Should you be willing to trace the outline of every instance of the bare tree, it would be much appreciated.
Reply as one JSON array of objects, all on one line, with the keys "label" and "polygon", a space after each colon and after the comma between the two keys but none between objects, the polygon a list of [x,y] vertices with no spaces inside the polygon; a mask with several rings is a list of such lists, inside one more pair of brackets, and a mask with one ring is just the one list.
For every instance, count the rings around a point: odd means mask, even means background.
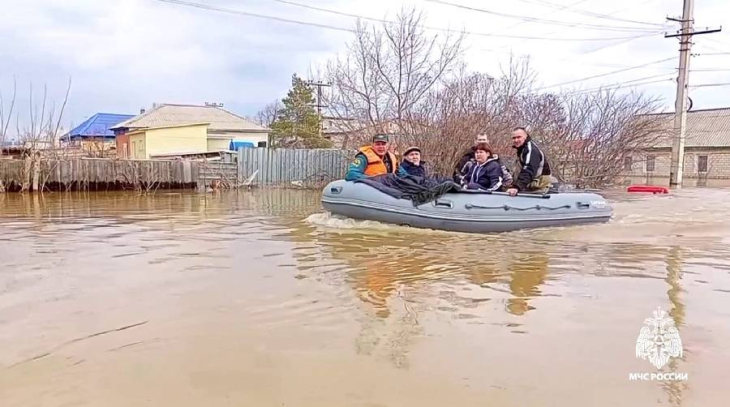
[{"label": "bare tree", "polygon": [[[17,84],[14,77],[13,84],[13,92],[9,107],[7,111],[5,109],[5,101],[2,95],[0,91],[0,158],[2,158],[8,130],[15,105],[17,88]],[[3,181],[0,177],[0,193],[5,193],[5,186]]]},{"label": "bare tree", "polygon": [[394,124],[401,133],[411,133],[419,127],[414,125],[414,116],[431,91],[440,86],[442,81],[456,66],[462,53],[462,36],[447,35],[443,38],[427,34],[423,25],[424,18],[421,12],[402,10],[394,23],[384,23],[379,27],[370,27],[360,22],[357,23],[355,40],[348,47],[345,56],[329,63],[326,75],[333,88],[325,103],[329,108],[330,116],[341,119],[345,128],[352,132],[359,131],[361,137],[365,137],[376,131],[385,123]]},{"label": "bare tree", "polygon": [[494,77],[487,74],[469,72],[462,66],[448,79],[444,80],[443,85],[431,91],[414,116],[419,124],[419,132],[414,132],[403,137],[406,144],[420,145],[426,157],[436,172],[442,175],[450,175],[455,170],[454,165],[472,144],[477,134],[487,134],[491,145],[500,156],[511,154],[509,133],[512,127],[521,121],[521,106],[527,97],[533,75],[527,60],[511,60],[509,66],[503,69],[500,76]]},{"label": "bare tree", "polygon": [[[13,93],[9,103],[9,107],[7,111],[5,109],[5,101],[3,97],[2,92],[0,92],[0,146],[6,142],[7,137],[7,133],[15,105],[17,90],[17,84],[14,78],[13,85]],[[0,157],[3,153],[2,148],[0,150]]]},{"label": "bare tree", "polygon": [[267,128],[276,120],[278,112],[282,107],[282,104],[278,99],[268,104],[253,117],[252,116],[251,120],[260,125]]},{"label": "bare tree", "polygon": [[31,184],[34,191],[42,191],[43,185],[39,184],[40,179],[41,160],[51,157],[58,158],[56,149],[62,129],[61,123],[68,100],[71,87],[71,79],[69,79],[64,98],[60,107],[57,112],[55,102],[49,105],[47,89],[45,85],[41,105],[34,104],[34,94],[32,82],[30,85],[29,98],[28,124],[21,130],[19,123],[19,117],[17,117],[17,134],[25,150],[24,157],[25,162],[22,179],[21,192],[29,191]]},{"label": "bare tree", "polygon": [[552,158],[553,170],[555,177],[578,186],[602,187],[610,184],[621,175],[626,157],[631,157],[648,148],[655,146],[663,136],[661,118],[651,113],[658,109],[658,100],[638,93],[620,94],[615,90],[603,90],[595,92],[576,94],[564,94],[559,97],[559,106],[548,113],[553,117],[537,123],[532,132]]},{"label": "bare tree", "polygon": [[72,81],[69,79],[65,94],[60,109],[56,112],[55,102],[49,105],[48,98],[47,86],[44,86],[43,97],[40,106],[34,103],[33,99],[34,94],[32,82],[30,85],[29,96],[29,119],[28,124],[22,131],[18,129],[19,140],[25,143],[28,148],[33,151],[37,151],[42,147],[55,147],[58,145],[60,134],[62,130],[61,122],[64,114],[70,92]]}]

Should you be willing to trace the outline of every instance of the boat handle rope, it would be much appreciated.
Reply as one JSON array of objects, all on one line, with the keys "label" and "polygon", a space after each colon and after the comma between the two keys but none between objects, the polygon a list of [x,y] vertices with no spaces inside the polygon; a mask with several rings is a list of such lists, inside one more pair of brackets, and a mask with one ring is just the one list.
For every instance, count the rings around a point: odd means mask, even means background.
[{"label": "boat handle rope", "polygon": [[537,205],[530,207],[525,208],[513,207],[508,205],[496,206],[485,206],[469,204],[465,204],[465,208],[468,209],[476,208],[481,209],[504,209],[505,211],[512,210],[524,211],[534,209],[540,210],[543,209],[552,210],[565,209],[569,209],[572,207],[569,205],[564,205],[556,207],[553,207]]}]

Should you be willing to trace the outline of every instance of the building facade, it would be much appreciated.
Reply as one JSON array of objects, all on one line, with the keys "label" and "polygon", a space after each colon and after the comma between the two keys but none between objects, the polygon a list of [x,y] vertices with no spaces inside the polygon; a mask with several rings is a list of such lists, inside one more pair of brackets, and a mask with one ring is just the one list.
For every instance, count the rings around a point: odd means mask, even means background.
[{"label": "building facade", "polygon": [[[141,156],[167,155],[185,151],[189,153],[204,153],[220,151],[230,151],[232,146],[243,144],[266,148],[269,144],[269,130],[223,109],[217,105],[207,105],[203,106],[193,105],[161,104],[148,111],[143,111],[137,116],[116,125],[112,129],[116,137],[117,158],[133,158]],[[157,134],[162,134],[157,130],[162,130],[168,139],[163,142],[168,150],[164,151],[156,147],[154,153],[139,154],[140,134],[146,134],[151,130],[156,130],[152,133],[153,144],[157,143]],[[189,132],[199,132],[205,124],[204,144],[189,143]],[[193,145],[199,151],[189,151]],[[133,140],[132,135],[138,136]],[[143,144],[147,147],[147,141]]]},{"label": "building facade", "polygon": [[163,126],[138,130],[128,133],[127,135],[129,143],[129,159],[149,159],[161,156],[188,155],[186,154],[204,153],[207,149],[207,123],[197,124],[171,126]]},{"label": "building facade", "polygon": [[[692,111],[688,113],[685,143],[685,157],[683,169],[683,184],[687,186],[730,186],[730,108],[721,108]],[[673,122],[674,114],[659,114],[661,119],[663,135],[656,146],[646,149],[640,153],[624,158],[624,167],[623,180],[625,184],[638,183],[669,185],[672,145],[674,137]]]}]

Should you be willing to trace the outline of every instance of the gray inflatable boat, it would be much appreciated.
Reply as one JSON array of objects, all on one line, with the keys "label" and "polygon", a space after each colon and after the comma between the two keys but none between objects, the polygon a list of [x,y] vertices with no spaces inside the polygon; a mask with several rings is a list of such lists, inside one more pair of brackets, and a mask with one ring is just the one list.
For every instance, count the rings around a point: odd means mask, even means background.
[{"label": "gray inflatable boat", "polygon": [[519,194],[513,197],[501,192],[488,193],[484,192],[462,192],[448,193],[431,202],[416,207],[411,200],[395,198],[364,183],[338,180],[330,183],[323,190],[322,203],[324,208],[333,214],[361,220],[369,220],[415,227],[460,232],[480,233],[503,232],[521,229],[575,225],[606,222],[612,217],[612,209],[603,197],[594,193],[576,192],[539,195],[531,194]]}]

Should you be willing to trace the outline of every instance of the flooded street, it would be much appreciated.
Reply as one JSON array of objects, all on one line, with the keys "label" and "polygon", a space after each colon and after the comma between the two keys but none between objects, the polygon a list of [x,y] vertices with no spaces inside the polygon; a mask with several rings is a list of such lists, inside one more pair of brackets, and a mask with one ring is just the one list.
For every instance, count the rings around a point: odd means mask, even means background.
[{"label": "flooded street", "polygon": [[[147,197],[130,193],[54,194],[39,196],[0,195],[0,406],[363,406],[727,406],[730,400],[726,379],[730,355],[730,189],[686,189],[669,196],[609,194],[616,214],[609,224],[480,235],[429,231],[333,218],[322,212],[318,191],[265,190],[203,195],[162,191]],[[629,381],[629,374],[658,372],[649,361],[636,358],[638,332],[658,306],[667,311],[676,323],[685,353],[662,368],[663,372],[687,373],[687,381]]]}]

